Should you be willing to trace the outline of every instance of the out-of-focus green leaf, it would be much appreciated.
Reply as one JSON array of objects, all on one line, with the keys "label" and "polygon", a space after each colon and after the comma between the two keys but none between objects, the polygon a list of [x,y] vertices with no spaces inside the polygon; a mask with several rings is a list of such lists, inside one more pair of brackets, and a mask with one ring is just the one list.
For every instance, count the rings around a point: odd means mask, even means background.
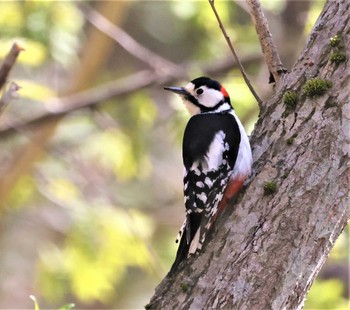
[{"label": "out-of-focus green leaf", "polygon": [[5,1],[0,3],[0,28],[5,32],[4,34],[12,35],[16,30],[22,27],[24,22],[24,18],[22,14],[21,6],[20,2],[14,1]]},{"label": "out-of-focus green leaf", "polygon": [[331,309],[344,310],[349,309],[346,300],[342,296],[343,291],[344,289],[343,285],[341,281],[336,279],[329,280],[316,280],[313,284],[308,294],[304,309],[311,309],[309,310],[318,309],[328,309],[333,310]]},{"label": "out-of-focus green leaf", "polygon": [[[147,243],[152,233],[150,220],[139,211],[133,210],[128,212],[105,205],[97,205],[90,209],[76,213],[78,217],[76,224],[69,235],[62,250],[56,249],[43,252],[41,258],[39,283],[45,284],[50,278],[57,284],[48,284],[50,288],[69,284],[72,290],[80,300],[87,302],[95,300],[106,302],[115,293],[116,287],[123,278],[128,267],[138,267],[146,271],[151,272],[152,259],[147,247]],[[52,295],[52,292],[43,289],[44,294]],[[67,281],[59,281],[63,277]],[[62,293],[62,287],[57,290]]]},{"label": "out-of-focus green leaf", "polygon": [[230,96],[231,103],[234,108],[236,113],[242,121],[246,119],[253,119],[253,121],[248,124],[244,124],[248,134],[253,130],[254,124],[258,116],[257,109],[255,115],[252,117],[248,117],[247,113],[252,110],[253,106],[258,106],[254,97],[244,81],[242,77],[236,77],[233,79],[231,78],[226,80],[224,85]]},{"label": "out-of-focus green leaf", "polygon": [[174,1],[172,2],[171,3],[171,7],[174,13],[179,17],[183,19],[188,19],[194,17],[198,10],[198,7],[194,1]]},{"label": "out-of-focus green leaf", "polygon": [[270,11],[274,12],[276,14],[280,13],[280,11],[284,8],[285,4],[285,2],[283,1],[277,0],[279,1],[269,0],[261,0],[261,4],[263,8],[265,8]]},{"label": "out-of-focus green leaf", "polygon": [[47,187],[48,193],[63,202],[67,203],[72,202],[72,201],[77,199],[79,195],[79,191],[77,187],[76,187],[74,183],[67,179],[59,178],[52,178],[47,185]]},{"label": "out-of-focus green leaf", "polygon": [[54,138],[54,143],[65,143],[74,144],[78,141],[85,141],[85,138],[93,134],[96,130],[96,126],[89,116],[84,114],[77,114],[75,115],[71,115],[60,122]]},{"label": "out-of-focus green leaf", "polygon": [[136,94],[130,99],[130,103],[129,107],[131,111],[131,116],[136,124],[139,128],[143,128],[148,127],[153,124],[154,121],[157,115],[157,110],[155,105],[148,95],[146,95],[143,93],[138,93],[140,94]]},{"label": "out-of-focus green leaf", "polygon": [[80,44],[79,40],[79,36],[77,35],[82,28],[84,21],[79,11],[73,3],[68,2],[60,2],[55,2],[55,7],[52,12],[53,26],[50,36],[50,42],[52,49],[52,55],[54,59],[61,63],[65,65],[69,65],[75,57]]},{"label": "out-of-focus green leaf", "polygon": [[59,308],[59,310],[70,310],[74,308],[75,306],[75,304],[73,303],[69,303]]},{"label": "out-of-focus green leaf", "polygon": [[58,26],[66,31],[77,33],[82,27],[84,21],[82,15],[77,8],[75,4],[67,1],[63,2],[53,1],[55,2],[50,5],[54,4],[53,17],[54,22],[56,26]]},{"label": "out-of-focus green leaf", "polygon": [[43,252],[38,263],[38,276],[37,283],[40,287],[39,289],[45,298],[53,302],[62,302],[63,304],[66,295],[69,291],[69,280],[66,275],[65,270],[65,260],[64,253],[57,247],[51,244]]},{"label": "out-of-focus green leaf", "polygon": [[121,180],[128,180],[137,175],[137,163],[134,156],[131,138],[120,131],[114,130],[110,130],[99,134],[89,141],[85,146],[86,153],[105,167],[112,168],[116,176]]},{"label": "out-of-focus green leaf", "polygon": [[[37,66],[41,65],[51,56],[61,63],[67,65],[72,63],[72,60],[76,60],[77,52],[80,43],[78,34],[81,30],[83,25],[83,19],[79,11],[74,3],[67,1],[7,1],[4,3],[0,3],[0,35],[5,42],[13,41],[14,38],[22,38],[22,45],[27,51],[21,54],[18,61],[31,66]],[[9,48],[3,49],[0,43],[0,59]]]},{"label": "out-of-focus green leaf", "polygon": [[48,87],[44,85],[39,84],[29,80],[24,80],[16,79],[16,83],[21,86],[20,93],[20,97],[26,98],[34,100],[43,101],[53,97],[56,96],[56,92],[51,88]]},{"label": "out-of-focus green leaf", "polygon": [[29,200],[33,195],[35,191],[36,186],[32,176],[28,175],[23,175],[16,184],[15,186],[12,190],[8,199],[8,202],[11,207],[19,207],[23,205],[29,201]]},{"label": "out-of-focus green leaf", "polygon": [[322,9],[324,5],[324,2],[322,1],[312,1],[311,4],[312,4],[310,9],[307,15],[307,21],[304,30],[305,35],[308,35],[314,26],[315,22],[319,16]]},{"label": "out-of-focus green leaf", "polygon": [[350,230],[349,226],[345,228],[343,232],[336,241],[332,250],[330,254],[329,259],[331,261],[346,261],[348,258],[349,252],[348,254],[349,244],[349,230]]}]

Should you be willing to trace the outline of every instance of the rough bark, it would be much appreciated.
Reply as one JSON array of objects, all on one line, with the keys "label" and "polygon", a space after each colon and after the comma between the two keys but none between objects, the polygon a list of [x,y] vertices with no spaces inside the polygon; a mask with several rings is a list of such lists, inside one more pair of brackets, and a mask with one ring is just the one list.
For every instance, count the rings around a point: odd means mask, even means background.
[{"label": "rough bark", "polygon": [[[349,14],[350,2],[345,0],[327,2],[308,40],[306,47],[290,73],[285,76],[274,96],[261,112],[252,136],[255,175],[244,191],[218,219],[209,241],[200,254],[186,260],[174,275],[166,277],[157,288],[147,308],[156,309],[298,309],[302,308],[306,295],[318,272],[325,261],[335,241],[345,226],[350,216],[350,99],[350,71],[349,67],[350,33]],[[332,85],[323,96],[308,97],[303,89],[304,83],[314,77],[330,80]],[[286,90],[295,90],[298,95],[298,104],[293,112],[283,104],[282,97]],[[330,60],[330,55],[338,49],[347,54],[345,61],[337,64]],[[276,184],[276,191],[268,196],[264,191],[265,182]],[[329,44],[330,38],[338,34],[342,41],[336,49]]]}]

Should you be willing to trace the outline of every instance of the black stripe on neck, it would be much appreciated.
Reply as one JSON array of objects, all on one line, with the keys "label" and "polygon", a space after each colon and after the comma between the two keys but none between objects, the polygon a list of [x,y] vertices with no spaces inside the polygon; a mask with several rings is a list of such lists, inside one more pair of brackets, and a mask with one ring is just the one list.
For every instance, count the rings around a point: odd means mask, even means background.
[{"label": "black stripe on neck", "polygon": [[212,107],[207,107],[200,104],[195,97],[191,95],[187,95],[186,98],[189,101],[193,104],[200,109],[201,113],[211,112],[216,110],[217,109],[222,105],[226,103],[232,108],[229,98],[225,98]]},{"label": "black stripe on neck", "polygon": [[221,100],[219,103],[214,106],[209,108],[199,104],[200,105],[198,105],[201,110],[202,113],[214,111],[217,109],[226,102],[225,100]]}]

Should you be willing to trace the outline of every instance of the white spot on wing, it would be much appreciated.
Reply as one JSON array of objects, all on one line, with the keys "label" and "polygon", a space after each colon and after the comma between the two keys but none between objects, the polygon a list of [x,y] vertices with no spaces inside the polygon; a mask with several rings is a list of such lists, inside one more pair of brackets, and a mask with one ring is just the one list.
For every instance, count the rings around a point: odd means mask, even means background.
[{"label": "white spot on wing", "polygon": [[223,153],[225,149],[225,144],[224,140],[226,135],[223,131],[219,131],[214,137],[209,147],[209,149],[205,157],[207,161],[207,167],[209,171],[216,170],[217,170],[222,163],[223,159]]},{"label": "white spot on wing", "polygon": [[205,186],[203,182],[198,181],[197,183],[196,181],[196,186],[200,188],[204,188],[204,186]]},{"label": "white spot on wing", "polygon": [[194,175],[200,176],[201,172],[199,169],[200,163],[201,165],[200,161],[195,161],[192,165],[190,169],[192,171],[196,174]]},{"label": "white spot on wing", "polygon": [[203,191],[201,194],[197,194],[196,197],[204,203],[206,202],[207,198],[207,197]]},{"label": "white spot on wing", "polygon": [[204,182],[210,189],[213,185],[213,181],[208,177],[206,177],[204,181]]}]

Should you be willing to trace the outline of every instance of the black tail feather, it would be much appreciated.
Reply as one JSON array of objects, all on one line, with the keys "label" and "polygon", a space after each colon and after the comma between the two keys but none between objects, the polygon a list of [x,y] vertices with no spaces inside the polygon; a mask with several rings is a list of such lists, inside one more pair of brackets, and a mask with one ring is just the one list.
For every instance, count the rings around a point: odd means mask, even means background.
[{"label": "black tail feather", "polygon": [[196,233],[200,226],[201,222],[202,215],[200,214],[190,213],[192,214],[187,215],[187,224],[181,238],[177,252],[175,260],[170,270],[170,273],[173,273],[177,268],[180,263],[187,257],[191,243]]},{"label": "black tail feather", "polygon": [[173,273],[177,268],[181,261],[185,259],[187,256],[189,249],[189,244],[187,244],[186,236],[186,232],[184,232],[181,238],[178,249],[176,254],[176,258],[170,270],[170,273]]}]

